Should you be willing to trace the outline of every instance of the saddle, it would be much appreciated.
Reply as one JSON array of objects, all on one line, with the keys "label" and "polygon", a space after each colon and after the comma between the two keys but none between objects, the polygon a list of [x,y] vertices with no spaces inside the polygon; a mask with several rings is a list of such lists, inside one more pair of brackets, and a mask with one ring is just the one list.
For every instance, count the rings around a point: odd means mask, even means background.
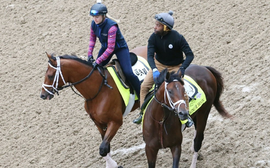
[{"label": "saddle", "polygon": [[[106,66],[108,67],[112,67],[114,70],[121,83],[126,89],[130,89],[132,94],[134,93],[134,89],[131,87],[130,86],[130,85],[127,80],[125,76],[118,60],[119,59],[114,59]],[[130,53],[131,66],[135,65],[138,60],[138,58],[136,54],[132,53]]]},{"label": "saddle", "polygon": [[[135,55],[137,54],[131,52],[130,55],[131,64],[133,73],[137,76],[141,83],[142,83],[144,79],[150,68],[149,64],[148,64],[147,60],[140,56]],[[134,93],[134,91],[132,87],[129,86],[131,86],[127,80],[125,76],[118,60],[119,59],[114,59],[106,66],[108,67],[112,67],[120,81],[123,86],[128,89],[130,88],[131,92]]]}]

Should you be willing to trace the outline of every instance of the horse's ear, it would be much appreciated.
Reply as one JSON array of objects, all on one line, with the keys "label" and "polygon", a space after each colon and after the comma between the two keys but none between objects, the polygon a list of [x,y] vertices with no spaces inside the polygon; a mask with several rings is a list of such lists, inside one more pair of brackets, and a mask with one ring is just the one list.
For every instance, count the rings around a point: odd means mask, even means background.
[{"label": "horse's ear", "polygon": [[167,71],[167,67],[166,70],[165,80],[168,80],[170,77],[170,72]]},{"label": "horse's ear", "polygon": [[56,60],[56,58],[52,55],[51,55],[46,52],[45,52],[47,56],[48,57],[50,62],[52,62]]},{"label": "horse's ear", "polygon": [[165,81],[169,79],[170,75],[170,73],[169,73],[167,68],[165,68],[161,73],[163,77],[163,81]]}]

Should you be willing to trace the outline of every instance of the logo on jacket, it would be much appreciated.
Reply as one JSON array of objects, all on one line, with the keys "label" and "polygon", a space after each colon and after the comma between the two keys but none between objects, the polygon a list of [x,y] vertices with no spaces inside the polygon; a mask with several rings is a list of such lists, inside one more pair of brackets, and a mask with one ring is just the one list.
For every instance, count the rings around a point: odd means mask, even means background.
[{"label": "logo on jacket", "polygon": [[172,46],[174,45],[170,44],[167,46],[171,49],[174,47]]}]

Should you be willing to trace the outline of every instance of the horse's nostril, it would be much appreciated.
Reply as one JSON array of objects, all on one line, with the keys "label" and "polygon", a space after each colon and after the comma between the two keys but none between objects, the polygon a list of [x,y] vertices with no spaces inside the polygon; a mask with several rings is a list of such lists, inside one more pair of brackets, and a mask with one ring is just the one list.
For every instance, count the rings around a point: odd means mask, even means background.
[{"label": "horse's nostril", "polygon": [[42,95],[41,93],[40,98],[45,99],[46,99],[46,97],[43,93]]}]

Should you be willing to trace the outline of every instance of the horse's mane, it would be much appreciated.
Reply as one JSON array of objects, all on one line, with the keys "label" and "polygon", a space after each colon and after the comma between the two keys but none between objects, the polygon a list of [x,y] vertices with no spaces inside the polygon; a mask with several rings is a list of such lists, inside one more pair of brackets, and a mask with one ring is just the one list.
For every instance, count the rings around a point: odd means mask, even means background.
[{"label": "horse's mane", "polygon": [[[62,58],[60,59],[69,59],[74,60],[89,66],[91,66],[93,65],[89,62],[80,58],[75,55],[70,55],[66,54],[58,57]],[[52,54],[52,59],[56,60],[56,59]]]},{"label": "horse's mane", "polygon": [[91,66],[93,65],[89,62],[80,58],[75,55],[66,55],[68,54],[60,56],[60,58],[65,59],[71,59],[79,62],[89,66],[90,65]]}]

